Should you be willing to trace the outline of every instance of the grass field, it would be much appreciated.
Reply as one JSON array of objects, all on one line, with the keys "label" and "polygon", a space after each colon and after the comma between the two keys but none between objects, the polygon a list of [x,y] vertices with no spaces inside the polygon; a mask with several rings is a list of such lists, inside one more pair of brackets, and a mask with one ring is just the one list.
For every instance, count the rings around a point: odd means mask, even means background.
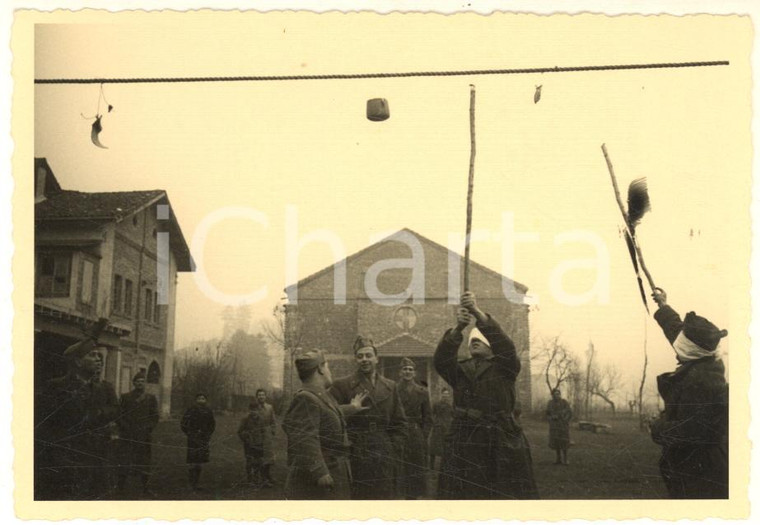
[{"label": "grass field", "polygon": [[[573,429],[571,435],[573,443],[569,456],[570,466],[554,465],[554,451],[548,448],[548,428],[545,422],[526,418],[522,423],[531,444],[536,482],[542,499],[659,499],[667,496],[657,468],[659,450],[646,433],[638,430],[638,421],[628,418],[602,420],[612,426],[610,432],[597,434]],[[236,434],[237,426],[240,416],[217,415],[217,429],[211,442],[211,461],[204,466],[201,481],[204,491],[196,493],[189,489],[185,461],[185,439],[176,420],[162,421],[154,433],[153,446],[153,474],[149,488],[158,500],[177,500],[282,499],[282,483],[286,474],[285,436],[280,429],[276,440],[276,462],[273,472],[276,482],[275,487],[256,490],[246,485],[242,447]],[[141,498],[137,479],[130,479],[125,497]],[[435,475],[431,473],[429,491],[432,498]]]}]

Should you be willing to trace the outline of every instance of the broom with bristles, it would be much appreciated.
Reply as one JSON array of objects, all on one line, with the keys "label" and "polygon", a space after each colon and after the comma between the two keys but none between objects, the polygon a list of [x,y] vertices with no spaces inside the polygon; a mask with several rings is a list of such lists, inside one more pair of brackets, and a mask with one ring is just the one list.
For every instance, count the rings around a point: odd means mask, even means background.
[{"label": "broom with bristles", "polygon": [[628,191],[628,209],[627,212],[621,198],[613,167],[605,145],[601,146],[607,164],[616,198],[626,226],[625,231],[625,239],[636,275],[642,300],[648,313],[649,310],[642,280],[640,275],[639,266],[644,273],[652,290],[658,290],[645,264],[641,250],[636,240],[635,233],[636,228],[647,211],[651,209],[647,186],[645,178],[636,179],[630,183]]}]

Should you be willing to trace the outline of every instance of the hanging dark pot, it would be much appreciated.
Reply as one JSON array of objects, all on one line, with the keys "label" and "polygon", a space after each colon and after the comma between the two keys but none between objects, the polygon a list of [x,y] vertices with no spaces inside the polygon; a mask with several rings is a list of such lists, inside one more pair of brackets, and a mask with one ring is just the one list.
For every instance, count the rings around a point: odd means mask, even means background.
[{"label": "hanging dark pot", "polygon": [[386,99],[380,98],[376,98],[367,100],[367,108],[366,112],[367,118],[371,121],[383,121],[388,119],[390,115],[388,103]]}]

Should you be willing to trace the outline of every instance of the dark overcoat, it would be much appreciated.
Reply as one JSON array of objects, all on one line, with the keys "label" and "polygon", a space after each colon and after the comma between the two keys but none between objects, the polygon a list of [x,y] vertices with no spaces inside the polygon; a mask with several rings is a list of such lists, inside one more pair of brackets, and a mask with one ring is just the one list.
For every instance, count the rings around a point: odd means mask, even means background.
[{"label": "dark overcoat", "polygon": [[[666,404],[662,416],[651,425],[652,439],[662,446],[660,471],[671,498],[686,499],[728,499],[728,385],[725,379],[725,370],[723,362],[711,356],[683,363],[673,372],[660,375],[657,379],[659,393]],[[680,316],[670,307],[665,305],[654,314],[670,343],[674,342],[683,327]]]},{"label": "dark overcoat", "polygon": [[207,407],[203,407],[196,405],[187,410],[184,414],[180,423],[182,432],[186,434],[187,438],[187,447],[186,462],[192,464],[209,463],[210,453],[210,440],[215,430],[215,419],[212,410]]},{"label": "dark overcoat", "polygon": [[419,384],[412,382],[408,384],[402,381],[398,383],[399,396],[407,421],[407,437],[404,449],[404,459],[402,473],[400,480],[400,492],[407,497],[418,497],[424,494],[426,485],[427,441],[431,426],[431,411],[428,390]]},{"label": "dark overcoat", "polygon": [[377,374],[374,386],[362,373],[358,372],[353,375],[336,380],[329,391],[340,405],[350,405],[351,399],[363,391],[368,395],[363,402],[367,409],[351,414],[347,411],[347,427],[351,448],[350,460],[352,475],[352,499],[393,499],[399,497],[396,480],[400,473],[400,466],[403,456],[404,444],[407,434],[407,422],[399,397],[397,386],[395,382]]},{"label": "dark overcoat", "polygon": [[549,422],[549,448],[556,450],[568,449],[570,443],[570,422],[572,418],[572,410],[567,400],[563,399],[553,399],[548,402],[546,410],[546,416]]},{"label": "dark overcoat", "polygon": [[[285,484],[285,499],[302,500],[319,500],[324,499],[347,500],[351,498],[350,488],[349,445],[345,419],[335,399],[323,388],[305,387],[296,393],[283,420],[283,429],[287,435],[288,445],[288,473]],[[331,490],[320,488],[316,482],[328,473],[333,479],[334,484]]]},{"label": "dark overcoat", "polygon": [[39,421],[35,435],[38,462],[35,485],[38,499],[67,500],[88,500],[101,498],[110,486],[109,476],[112,469],[113,447],[116,421],[119,411],[118,399],[113,386],[105,381],[84,381],[72,374],[49,380],[37,401],[38,417]]},{"label": "dark overcoat", "polygon": [[152,394],[144,392],[140,395],[136,390],[121,396],[120,405],[120,415],[118,421],[120,450],[119,459],[121,466],[135,468],[143,472],[149,472],[151,464],[152,432],[159,420],[158,404],[156,397]]},{"label": "dark overcoat", "polygon": [[444,452],[444,440],[449,431],[453,417],[453,406],[448,402],[441,400],[433,405],[432,409],[433,425],[429,442],[429,454],[433,456],[443,456]]},{"label": "dark overcoat", "polygon": [[263,459],[264,439],[264,433],[268,430],[266,425],[261,420],[260,415],[256,410],[241,419],[238,427],[237,434],[243,445],[245,455],[255,457],[258,459]]},{"label": "dark overcoat", "polygon": [[457,352],[463,338],[461,333],[453,329],[446,332],[436,350],[434,360],[436,370],[452,388],[455,409],[439,480],[438,499],[536,499],[538,495],[533,474],[532,461],[529,444],[513,414],[516,399],[515,382],[521,367],[514,344],[497,323],[489,315],[485,322],[478,322],[477,326],[487,339],[493,351],[491,359],[472,358],[460,363],[457,359]]},{"label": "dark overcoat", "polygon": [[273,406],[265,402],[264,405],[257,405],[255,410],[259,415],[259,420],[264,427],[264,431],[262,435],[262,441],[263,451],[262,464],[266,465],[270,465],[274,463],[274,437],[276,429],[276,423]]}]

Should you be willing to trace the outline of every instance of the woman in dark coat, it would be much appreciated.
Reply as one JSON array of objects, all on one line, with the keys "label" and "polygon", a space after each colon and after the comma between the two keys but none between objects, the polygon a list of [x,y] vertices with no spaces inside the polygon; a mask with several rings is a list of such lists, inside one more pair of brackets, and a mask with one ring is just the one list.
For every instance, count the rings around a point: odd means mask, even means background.
[{"label": "woman in dark coat", "polygon": [[552,392],[552,399],[548,402],[546,410],[546,416],[549,421],[549,447],[556,451],[556,459],[555,464],[560,464],[569,465],[567,454],[570,443],[570,422],[572,418],[572,411],[568,402],[561,397],[561,391],[556,388]]},{"label": "woman in dark coat", "polygon": [[185,412],[181,421],[181,431],[187,435],[187,450],[186,461],[188,465],[188,475],[190,484],[193,490],[200,490],[199,481],[203,463],[209,462],[210,450],[209,446],[211,437],[215,429],[215,419],[212,411],[207,405],[207,398],[205,394],[200,393],[196,395],[195,405]]},{"label": "woman in dark coat", "polygon": [[[521,365],[514,345],[495,320],[478,308],[472,292],[466,292],[462,297],[457,326],[447,331],[436,349],[434,360],[436,370],[453,389],[455,410],[451,430],[447,438],[449,449],[443,459],[438,491],[438,499],[537,499],[538,495],[534,479],[529,444],[514,416],[516,395],[515,384]],[[463,339],[462,332],[474,317],[478,321],[470,333],[470,352],[474,357],[460,363],[457,358],[457,351]]]},{"label": "woman in dark coat", "polygon": [[671,498],[684,499],[728,499],[728,385],[725,380],[724,364],[715,355],[720,340],[727,335],[727,330],[720,330],[708,320],[689,311],[682,322],[679,314],[668,305],[666,293],[658,288],[652,296],[660,307],[654,316],[674,349],[679,364],[675,371],[657,376],[658,389],[665,403],[665,411],[651,424],[651,434],[654,441],[662,446],[660,471]]},{"label": "woman in dark coat", "polygon": [[436,469],[436,458],[440,458],[444,456],[445,442],[445,437],[449,431],[453,417],[453,407],[451,403],[451,397],[450,390],[445,387],[441,390],[441,399],[433,405],[432,410],[433,425],[429,442],[430,469]]}]

